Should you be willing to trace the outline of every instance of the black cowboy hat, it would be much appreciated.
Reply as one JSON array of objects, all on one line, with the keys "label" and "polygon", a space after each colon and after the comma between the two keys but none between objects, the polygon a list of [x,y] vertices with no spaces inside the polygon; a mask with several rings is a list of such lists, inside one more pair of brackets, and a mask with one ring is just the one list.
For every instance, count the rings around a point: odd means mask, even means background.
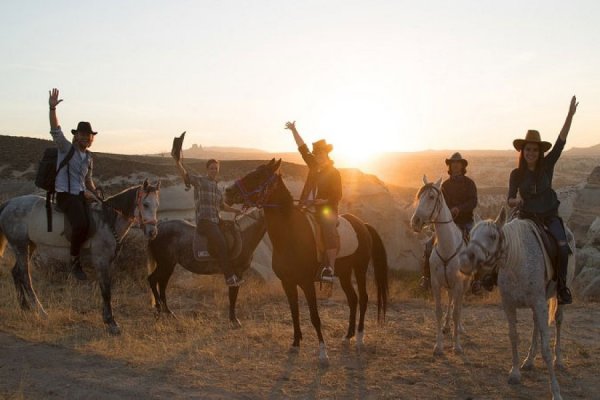
[{"label": "black cowboy hat", "polygon": [[312,151],[313,153],[324,152],[328,153],[332,151],[333,149],[333,145],[327,143],[325,139],[322,139],[316,142],[313,142],[312,146],[313,150]]},{"label": "black cowboy hat", "polygon": [[449,158],[445,160],[446,165],[448,165],[449,166],[451,162],[453,162],[458,161],[463,163],[465,168],[468,165],[468,161],[462,157],[460,153],[458,152],[456,152]]},{"label": "black cowboy hat", "polygon": [[90,123],[85,121],[80,121],[78,124],[76,129],[72,129],[71,132],[73,134],[79,133],[96,135],[98,133],[93,131]]},{"label": "black cowboy hat", "polygon": [[521,151],[526,143],[536,143],[540,145],[542,152],[546,152],[552,147],[551,143],[546,141],[542,141],[539,131],[535,130],[528,130],[526,134],[525,139],[515,139],[513,142],[513,146],[517,151]]}]

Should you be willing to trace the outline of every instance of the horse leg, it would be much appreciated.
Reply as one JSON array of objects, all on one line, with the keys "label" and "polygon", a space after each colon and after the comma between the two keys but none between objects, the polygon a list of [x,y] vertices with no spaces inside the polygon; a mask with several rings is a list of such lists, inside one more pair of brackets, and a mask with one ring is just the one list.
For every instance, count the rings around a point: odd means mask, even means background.
[{"label": "horse leg", "polygon": [[153,297],[153,306],[157,320],[160,316],[161,303],[158,290],[158,280],[157,273],[158,269],[155,269],[148,277],[147,279],[151,289]]},{"label": "horse leg", "polygon": [[357,338],[357,344],[360,346],[364,345],[364,324],[368,301],[368,296],[366,284],[366,277],[368,264],[367,262],[364,269],[360,271],[356,274],[356,278],[359,295],[359,309],[360,311]]},{"label": "horse leg", "polygon": [[318,312],[315,288],[314,284],[311,280],[309,283],[301,286],[301,287],[304,292],[309,308],[311,321],[316,331],[318,337],[319,343],[319,361],[322,366],[329,366],[329,359],[326,347],[321,330],[321,323],[320,318]]},{"label": "horse leg", "polygon": [[160,311],[166,313],[168,316],[175,317],[175,315],[168,306],[166,295],[167,286],[170,278],[172,275],[175,265],[176,264],[171,264],[162,269],[161,268],[161,273],[157,280],[158,280],[159,303],[160,307]]},{"label": "horse leg", "polygon": [[352,285],[351,280],[351,270],[345,271],[347,270],[342,271],[344,272],[338,271],[338,274],[340,285],[344,292],[346,296],[350,312],[349,317],[349,323],[347,333],[343,339],[346,343],[355,335],[356,323],[356,317],[357,303],[358,301],[356,293]]},{"label": "horse leg", "polygon": [[34,247],[31,245],[25,245],[14,249],[16,262],[12,270],[13,281],[17,290],[17,295],[21,305],[22,309],[29,310],[33,307],[36,309],[40,317],[46,318],[47,314],[40,302],[33,288],[30,273],[30,260]]},{"label": "horse leg", "polygon": [[530,348],[529,349],[528,354],[521,366],[521,369],[526,370],[532,370],[534,367],[535,358],[537,354],[537,343],[540,332],[536,319],[534,314],[533,321],[533,329]]},{"label": "horse leg", "polygon": [[554,368],[562,370],[566,368],[563,362],[560,343],[561,335],[561,328],[563,320],[563,305],[558,305],[555,318],[556,330],[556,334],[554,348],[555,357],[554,360]]},{"label": "horse leg", "polygon": [[451,296],[454,297],[453,316],[454,329],[453,333],[454,337],[454,352],[458,354],[463,354],[463,349],[460,343],[461,325],[461,320],[462,302],[463,294],[462,285],[456,285]]},{"label": "horse leg", "polygon": [[109,265],[105,264],[101,266],[97,266],[97,272],[99,272],[99,284],[103,300],[103,320],[107,327],[109,333],[113,335],[117,335],[121,333],[119,326],[114,319],[112,310],[111,299],[111,279],[109,271]]},{"label": "horse leg", "polygon": [[439,356],[443,355],[443,340],[442,323],[443,313],[441,301],[441,288],[437,283],[432,286],[432,291],[434,296],[435,304],[436,331],[436,343],[434,347],[434,356]]},{"label": "horse leg", "polygon": [[543,302],[541,306],[539,303],[534,307],[534,317],[538,326],[540,331],[541,347],[543,359],[547,366],[550,377],[551,390],[554,400],[562,399],[558,382],[555,373],[552,361],[552,356],[549,343],[548,311],[547,302]]},{"label": "horse leg", "polygon": [[516,307],[504,304],[504,310],[507,318],[509,330],[509,338],[511,343],[512,357],[512,366],[509,375],[508,384],[519,384],[521,379],[521,374],[519,366],[518,345],[518,334],[516,325],[517,321],[517,312]]},{"label": "horse leg", "polygon": [[233,328],[241,328],[241,323],[236,315],[236,304],[237,298],[239,291],[239,285],[234,287],[229,287],[229,317],[230,323]]},{"label": "horse leg", "polygon": [[451,290],[449,288],[448,293],[448,302],[447,309],[445,315],[445,321],[443,329],[443,333],[446,334],[450,333],[450,320],[452,315],[452,311],[454,306],[454,297]]},{"label": "horse leg", "polygon": [[282,285],[287,297],[291,312],[294,332],[294,340],[292,345],[292,349],[298,349],[300,345],[300,341],[302,340],[302,335],[300,327],[299,319],[298,296],[297,288],[295,284],[290,282],[286,282],[282,281]]}]

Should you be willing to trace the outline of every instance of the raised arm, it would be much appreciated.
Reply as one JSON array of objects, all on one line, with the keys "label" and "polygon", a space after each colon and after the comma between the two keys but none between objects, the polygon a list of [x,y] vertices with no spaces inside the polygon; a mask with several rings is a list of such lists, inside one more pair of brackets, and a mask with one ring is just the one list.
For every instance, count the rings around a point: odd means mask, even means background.
[{"label": "raised arm", "polygon": [[305,144],[302,138],[298,132],[295,126],[295,122],[291,122],[287,121],[285,125],[285,129],[288,129],[292,131],[293,135],[294,138],[298,148],[299,148]]},{"label": "raised arm", "polygon": [[59,89],[53,88],[49,93],[49,114],[50,126],[52,130],[58,129],[59,125],[57,117],[56,108],[59,103],[63,101],[62,99],[59,99]]},{"label": "raised arm", "polygon": [[181,160],[176,160],[176,167],[178,171],[182,177],[185,184],[187,190],[191,188],[191,183],[189,175],[182,163]]},{"label": "raised arm", "polygon": [[573,116],[574,116],[578,105],[579,104],[576,99],[576,96],[573,96],[570,104],[569,111],[562,129],[561,130],[559,136],[561,140],[566,141],[571,125]]}]

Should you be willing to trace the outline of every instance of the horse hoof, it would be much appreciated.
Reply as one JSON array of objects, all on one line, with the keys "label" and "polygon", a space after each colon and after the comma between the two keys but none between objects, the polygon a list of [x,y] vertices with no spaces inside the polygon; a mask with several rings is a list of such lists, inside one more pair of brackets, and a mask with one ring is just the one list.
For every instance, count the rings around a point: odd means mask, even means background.
[{"label": "horse hoof", "polygon": [[516,375],[510,374],[512,375],[509,375],[508,383],[511,384],[520,384],[521,379],[520,375]]},{"label": "horse hoof", "polygon": [[449,334],[450,332],[450,328],[448,327],[444,327],[442,331],[444,335],[445,334]]},{"label": "horse hoof", "polygon": [[116,336],[121,334],[121,330],[118,324],[115,323],[108,326],[108,331],[111,335]]},{"label": "horse hoof", "polygon": [[534,369],[534,362],[532,361],[527,360],[521,365],[521,369],[526,371],[530,371]]},{"label": "horse hoof", "polygon": [[235,318],[235,319],[230,320],[230,327],[233,329],[240,329],[242,326],[241,321],[240,323],[239,319]]},{"label": "horse hoof", "polygon": [[442,348],[437,346],[434,349],[433,355],[436,356],[443,356],[444,353]]},{"label": "horse hoof", "polygon": [[323,355],[320,355],[319,358],[319,363],[320,367],[325,368],[329,367],[330,365],[329,358],[327,354]]},{"label": "horse hoof", "polygon": [[292,345],[289,349],[289,353],[292,354],[298,354],[300,349],[300,347],[295,345]]},{"label": "horse hoof", "polygon": [[556,362],[555,360],[554,364],[554,368],[557,370],[564,371],[567,369],[565,364],[562,362]]},{"label": "horse hoof", "polygon": [[463,347],[459,345],[454,347],[454,353],[459,354],[463,354],[464,352],[463,348],[461,348]]}]

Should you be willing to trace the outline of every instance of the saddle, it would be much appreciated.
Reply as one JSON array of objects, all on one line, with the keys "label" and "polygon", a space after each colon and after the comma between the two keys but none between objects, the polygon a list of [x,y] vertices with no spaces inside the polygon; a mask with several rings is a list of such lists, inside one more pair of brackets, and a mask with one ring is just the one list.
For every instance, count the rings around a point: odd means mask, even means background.
[{"label": "saddle", "polygon": [[[30,215],[30,221],[28,225],[29,229],[29,236],[41,242],[51,246],[61,247],[66,246],[71,242],[72,236],[72,228],[65,214],[60,211],[56,204],[52,204],[50,210],[53,222],[53,228],[52,232],[48,232],[46,223],[47,215],[45,204],[40,202],[35,206]],[[91,218],[91,214],[98,211],[93,207],[88,208],[88,218],[89,228],[87,238],[92,237],[98,229],[93,218]],[[83,248],[89,247],[89,242],[85,242]]]},{"label": "saddle", "polygon": [[[219,227],[224,234],[227,245],[229,258],[232,260],[236,258],[241,254],[242,244],[241,230],[238,224],[233,220],[221,220],[219,223]],[[193,251],[194,257],[197,261],[206,262],[217,262],[217,250],[208,245],[207,237],[200,234],[195,230],[193,241]]]},{"label": "saddle", "polygon": [[[348,256],[354,253],[358,247],[358,238],[354,229],[348,220],[343,215],[338,218],[337,229],[337,247],[338,253],[337,258]],[[313,212],[305,209],[301,209],[302,212],[306,217],[311,227],[315,240],[318,263],[323,263],[326,258],[325,245],[323,240],[323,236],[321,228],[316,216]]]},{"label": "saddle", "polygon": [[555,281],[557,279],[558,263],[558,244],[554,237],[551,234],[546,225],[545,226],[539,218],[519,217],[530,222],[546,254],[550,265],[547,265],[546,271],[551,279]]}]

